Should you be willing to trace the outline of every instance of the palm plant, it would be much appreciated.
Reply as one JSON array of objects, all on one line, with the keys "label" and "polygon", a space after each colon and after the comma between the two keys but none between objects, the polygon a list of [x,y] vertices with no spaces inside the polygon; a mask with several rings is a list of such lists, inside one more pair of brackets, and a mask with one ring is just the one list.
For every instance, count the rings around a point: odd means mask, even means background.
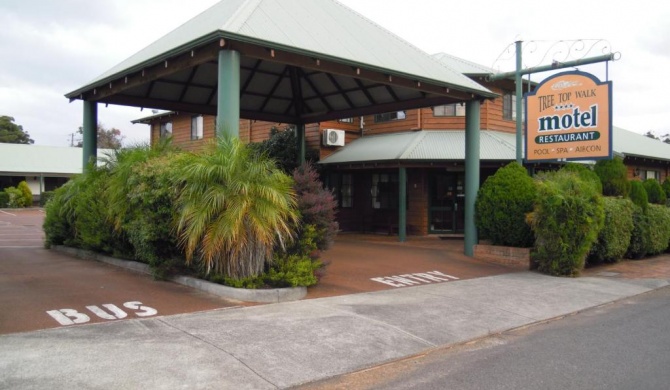
[{"label": "palm plant", "polygon": [[177,230],[188,264],[196,257],[202,261],[206,273],[213,271],[238,279],[258,275],[263,272],[265,264],[271,262],[274,245],[282,246],[293,237],[294,227],[298,221],[295,194],[292,188],[292,179],[277,169],[273,161],[264,156],[257,156],[236,138],[221,137],[205,152],[184,154],[177,164],[174,174],[175,186],[181,189],[177,202],[179,212]]}]

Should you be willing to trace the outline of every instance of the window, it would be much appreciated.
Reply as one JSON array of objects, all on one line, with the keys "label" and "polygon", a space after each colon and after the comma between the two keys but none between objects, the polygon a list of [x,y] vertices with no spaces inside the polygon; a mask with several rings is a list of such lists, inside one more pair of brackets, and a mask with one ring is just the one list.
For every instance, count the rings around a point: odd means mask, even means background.
[{"label": "window", "polygon": [[374,118],[376,123],[391,121],[396,120],[403,120],[407,117],[405,111],[398,111],[396,112],[391,112],[380,114],[376,114]]},{"label": "window", "polygon": [[372,181],[371,191],[372,199],[372,207],[375,209],[398,209],[398,175],[394,173],[386,173],[384,174],[372,174]]},{"label": "window", "polygon": [[160,137],[163,138],[167,138],[171,136],[172,136],[172,122],[164,122],[160,124]]},{"label": "window", "polygon": [[339,208],[349,208],[353,207],[353,183],[352,174],[344,173],[331,173],[327,178],[327,187],[330,188],[335,196]]},{"label": "window", "polygon": [[660,175],[658,171],[654,170],[646,170],[645,173],[645,179],[654,179],[658,180],[660,179]]},{"label": "window", "polygon": [[203,122],[203,118],[202,114],[197,116],[192,116],[191,123],[191,140],[198,140],[203,138],[203,130],[204,126]]},{"label": "window", "polygon": [[460,103],[455,103],[457,104],[452,104],[433,107],[433,115],[437,117],[451,117],[456,116],[460,117],[465,116],[465,105]]},{"label": "window", "polygon": [[[515,92],[506,91],[503,96],[503,119],[510,120],[516,120],[516,96]],[[522,118],[525,118],[525,108],[522,101]]]}]

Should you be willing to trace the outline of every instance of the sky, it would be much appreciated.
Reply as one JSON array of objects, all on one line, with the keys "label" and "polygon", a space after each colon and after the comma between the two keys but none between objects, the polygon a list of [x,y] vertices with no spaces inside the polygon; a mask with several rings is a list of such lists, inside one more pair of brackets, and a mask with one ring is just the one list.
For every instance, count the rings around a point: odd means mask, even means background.
[{"label": "sky", "polygon": [[[501,1],[393,0],[339,0],[344,4],[430,54],[445,52],[504,72],[514,70],[514,41],[524,41],[524,67],[546,65],[555,60],[562,61],[599,55],[608,52],[621,53],[618,61],[580,66],[579,70],[591,73],[603,80],[607,77],[613,82],[613,125],[639,133],[653,132],[659,136],[670,133],[670,98],[666,97],[670,82],[665,72],[670,69],[670,5],[664,1],[650,0],[626,1],[576,1],[546,2],[534,0]],[[37,145],[69,146],[82,121],[82,102],[77,100],[71,103],[63,95],[79,88],[214,4],[218,0],[57,0],[0,0],[0,115],[10,116],[29,133]],[[121,130],[126,145],[149,142],[148,125],[130,124],[131,120],[151,115],[151,110],[110,105],[98,107],[98,119],[107,128],[115,127]],[[544,73],[533,76],[533,81],[540,81],[551,74]]]}]

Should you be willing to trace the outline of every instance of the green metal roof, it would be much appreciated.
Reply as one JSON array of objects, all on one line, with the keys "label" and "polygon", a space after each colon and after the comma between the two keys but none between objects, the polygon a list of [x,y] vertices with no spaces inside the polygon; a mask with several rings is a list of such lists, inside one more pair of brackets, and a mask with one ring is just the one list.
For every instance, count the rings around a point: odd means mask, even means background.
[{"label": "green metal roof", "polygon": [[488,75],[498,73],[493,68],[489,68],[479,64],[442,52],[433,55],[434,58],[440,61],[447,66],[465,75]]},{"label": "green metal roof", "polygon": [[643,135],[616,127],[613,127],[613,146],[614,152],[625,156],[638,157],[666,161],[670,161],[670,144],[654,139],[647,137]]},{"label": "green metal roof", "polygon": [[[465,130],[428,130],[430,131],[405,132],[368,136],[362,137],[341,148],[335,153],[322,160],[321,164],[338,164],[351,163],[405,161],[442,161],[465,160]],[[670,161],[670,144],[665,143],[618,127],[613,127],[613,150],[616,155],[645,158],[651,160]],[[487,130],[481,130],[480,135],[480,160],[513,161],[516,157],[515,134],[511,133]]]},{"label": "green metal roof", "polygon": [[[427,94],[410,88],[393,85],[392,77],[402,77],[420,84],[424,83],[487,98],[497,96],[487,89],[363,16],[334,0],[223,0],[80,88],[66,94],[68,98],[94,100],[116,104],[139,104],[141,98],[153,98],[145,107],[177,110],[184,107],[166,104],[159,108],[157,101],[212,106],[216,75],[216,64],[204,64],[192,75],[185,70],[168,79],[159,80],[155,86],[131,89],[123,99],[101,98],[86,93],[120,84],[120,80],[175,57],[223,38],[232,42],[293,53],[308,59],[327,61],[385,75],[390,79],[387,85],[367,82],[362,74],[343,78],[341,74],[335,79],[317,74],[313,70],[303,72],[303,93],[312,108],[313,116],[326,110],[345,112],[391,102],[417,101]],[[284,77],[281,61],[265,61],[258,65],[255,58],[245,61],[244,52],[242,82],[250,88],[242,93],[242,111],[251,112],[263,108],[272,116],[290,109],[282,100],[291,96],[290,81],[276,80],[271,76]],[[262,103],[275,83],[278,87],[272,102]],[[185,90],[179,89],[178,83],[183,83]],[[260,79],[257,86],[252,82]]]},{"label": "green metal roof", "polygon": [[[360,137],[323,160],[320,164],[335,164],[373,162],[411,161],[452,161],[465,160],[465,130],[429,130],[424,131],[395,133]],[[510,161],[515,159],[515,135],[511,133],[483,130],[480,134],[480,160]]]},{"label": "green metal roof", "polygon": [[333,0],[313,0],[307,1],[289,0],[225,0],[216,4],[150,45],[104,73],[89,83],[88,87],[142,65],[170,54],[189,49],[209,38],[220,36],[268,44],[272,47],[281,46],[294,51],[340,59],[358,66],[371,66],[378,69],[461,87],[486,94],[490,91],[466,77],[458,70],[449,68],[415,46],[340,3]]}]

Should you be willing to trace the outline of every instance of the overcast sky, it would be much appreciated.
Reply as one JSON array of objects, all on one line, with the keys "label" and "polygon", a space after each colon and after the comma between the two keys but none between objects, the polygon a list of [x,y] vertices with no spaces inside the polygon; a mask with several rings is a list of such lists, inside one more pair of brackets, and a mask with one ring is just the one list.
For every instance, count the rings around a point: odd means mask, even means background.
[{"label": "overcast sky", "polygon": [[[651,130],[658,135],[670,133],[670,100],[667,96],[670,85],[666,72],[670,71],[670,4],[659,0],[607,1],[564,0],[560,2],[532,1],[360,0],[340,0],[346,5],[429,53],[444,52],[504,71],[514,70],[513,50],[507,50],[518,39],[525,41],[524,66],[548,65],[552,59],[562,60],[568,46],[558,44],[545,56],[549,48],[558,41],[603,39],[589,53],[588,57],[602,54],[606,46],[621,54],[620,60],[609,63],[609,79],[613,81],[613,124],[641,134]],[[63,95],[80,87],[214,4],[218,0],[0,0],[0,115],[13,116],[39,145],[67,146],[82,121],[82,101],[70,103]],[[147,125],[131,125],[131,120],[150,115],[151,111],[145,109],[100,105],[99,119],[105,126],[118,128],[126,138],[126,144],[148,141],[149,131]],[[606,65],[602,63],[578,68],[605,80]],[[532,78],[538,82],[549,74],[542,74]]]}]

